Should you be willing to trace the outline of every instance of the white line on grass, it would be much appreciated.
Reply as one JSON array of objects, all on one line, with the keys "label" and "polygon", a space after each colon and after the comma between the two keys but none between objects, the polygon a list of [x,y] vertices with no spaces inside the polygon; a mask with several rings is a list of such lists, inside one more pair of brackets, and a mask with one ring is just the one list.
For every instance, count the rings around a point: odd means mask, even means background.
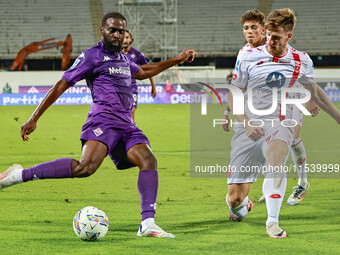
[{"label": "white line on grass", "polygon": [[[11,158],[16,159],[38,157],[49,157],[47,158],[55,157],[59,158],[64,157],[79,157],[82,155],[80,154],[67,154],[59,155],[55,154],[51,155],[46,155],[30,154],[32,155],[8,156],[0,156],[0,159],[6,159]],[[195,151],[193,152],[154,152],[154,154],[159,155],[183,155],[196,154],[200,154],[203,152],[205,153],[203,154],[225,154],[228,152],[220,151],[215,151],[211,152],[203,151]],[[340,152],[340,150],[312,150],[310,151],[305,151],[308,153],[323,153],[336,152]]]}]

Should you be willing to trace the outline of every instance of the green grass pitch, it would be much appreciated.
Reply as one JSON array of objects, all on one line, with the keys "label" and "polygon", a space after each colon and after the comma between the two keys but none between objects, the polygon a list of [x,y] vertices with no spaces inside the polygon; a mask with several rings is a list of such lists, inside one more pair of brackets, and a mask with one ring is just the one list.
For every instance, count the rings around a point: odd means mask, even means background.
[{"label": "green grass pitch", "polygon": [[[36,181],[14,186],[0,191],[0,246],[1,254],[228,254],[340,254],[340,179],[310,179],[311,187],[300,206],[289,207],[286,201],[298,179],[288,179],[287,191],[281,211],[280,224],[287,232],[288,238],[280,240],[269,239],[265,231],[266,209],[264,204],[256,202],[261,195],[262,178],[253,185],[249,198],[255,202],[253,210],[242,223],[228,222],[228,211],[225,203],[226,187],[226,180],[221,178],[209,179],[190,178],[190,169],[189,153],[190,147],[189,134],[190,128],[189,105],[140,105],[137,112],[137,124],[149,138],[158,162],[160,183],[157,204],[156,222],[164,229],[176,235],[175,239],[138,238],[136,234],[140,221],[139,194],[137,188],[138,169],[118,171],[108,157],[93,176],[81,179],[47,180]],[[12,106],[0,108],[1,121],[0,148],[0,169],[4,170],[13,163],[20,163],[25,167],[62,157],[71,157],[79,160],[81,147],[79,140],[81,127],[87,116],[88,106],[52,106],[39,121],[37,130],[32,134],[29,142],[23,143],[20,136],[20,127],[36,107],[30,106]],[[316,118],[305,118],[302,133],[309,163],[321,163],[325,162],[340,163],[340,134],[338,125],[323,112]],[[106,212],[110,221],[110,228],[106,236],[98,242],[83,242],[75,236],[72,227],[73,216],[79,209],[89,205],[100,207]],[[340,109],[340,102],[335,105]]]}]

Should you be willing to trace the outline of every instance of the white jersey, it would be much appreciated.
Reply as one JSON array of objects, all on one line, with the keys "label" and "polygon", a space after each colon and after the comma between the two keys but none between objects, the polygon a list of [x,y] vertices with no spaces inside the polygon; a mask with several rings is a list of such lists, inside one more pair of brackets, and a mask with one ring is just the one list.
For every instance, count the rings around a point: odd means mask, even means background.
[{"label": "white jersey", "polygon": [[[242,53],[239,53],[236,64],[233,77],[232,84],[244,90],[245,102],[245,115],[250,119],[257,119],[266,120],[264,119],[278,120],[291,119],[293,107],[288,104],[286,117],[281,115],[281,89],[289,87],[298,87],[302,84],[309,85],[314,83],[314,76],[313,63],[307,53],[296,50],[289,46],[287,53],[283,56],[279,57],[271,55],[267,50],[265,45],[255,48],[243,48]],[[248,93],[252,90],[253,107],[257,110],[266,110],[271,109],[273,102],[273,90],[278,89],[277,102],[276,108],[273,113],[264,116],[256,115],[249,110],[248,103]],[[286,96],[292,97],[290,94]]]},{"label": "white jersey", "polygon": [[[240,49],[238,53],[237,60],[240,58],[241,58],[242,54],[246,52],[249,52],[249,50],[255,49],[251,47],[249,43],[248,43]],[[263,39],[258,47],[265,45],[266,45],[266,37],[263,37]],[[237,64],[237,61],[236,62]]]}]

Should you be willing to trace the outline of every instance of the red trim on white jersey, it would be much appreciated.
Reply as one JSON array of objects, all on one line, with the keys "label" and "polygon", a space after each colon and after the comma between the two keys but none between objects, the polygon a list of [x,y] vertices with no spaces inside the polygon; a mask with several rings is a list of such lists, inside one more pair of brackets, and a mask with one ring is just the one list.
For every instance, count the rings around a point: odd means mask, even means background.
[{"label": "red trim on white jersey", "polygon": [[299,54],[295,53],[292,52],[293,57],[295,61],[295,68],[293,73],[292,78],[290,82],[289,87],[292,87],[297,79],[300,73],[301,66],[301,62]]},{"label": "red trim on white jersey", "polygon": [[272,56],[273,56],[273,62],[274,62],[278,63],[278,59],[285,57],[289,52],[290,51],[290,47],[286,46],[288,47],[287,51],[284,55],[280,56],[277,56],[273,55],[270,53],[269,52],[267,48],[267,43],[266,45],[265,43],[266,47],[264,47],[266,52]]},{"label": "red trim on white jersey", "polygon": [[245,88],[240,87],[236,85],[231,82],[230,85],[232,85],[240,89],[244,92],[245,90]]},{"label": "red trim on white jersey", "polygon": [[279,114],[279,118],[281,122],[284,120],[285,120],[285,115],[282,115],[281,112],[281,102],[280,105],[280,109]]},{"label": "red trim on white jersey", "polygon": [[302,139],[300,138],[299,142],[295,143],[297,144],[292,144],[292,146],[295,146],[302,142]]}]

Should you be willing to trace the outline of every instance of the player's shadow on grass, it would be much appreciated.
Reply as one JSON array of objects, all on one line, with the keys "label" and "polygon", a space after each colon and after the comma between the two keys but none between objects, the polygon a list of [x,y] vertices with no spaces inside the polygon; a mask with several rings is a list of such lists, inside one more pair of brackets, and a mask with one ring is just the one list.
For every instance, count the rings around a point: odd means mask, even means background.
[{"label": "player's shadow on grass", "polygon": [[193,221],[181,223],[174,225],[173,224],[172,230],[173,232],[190,233],[201,233],[203,227],[207,232],[207,229],[211,229],[211,231],[216,231],[214,230],[229,228],[227,220],[227,218],[222,218],[220,219],[205,220],[199,221]]}]

